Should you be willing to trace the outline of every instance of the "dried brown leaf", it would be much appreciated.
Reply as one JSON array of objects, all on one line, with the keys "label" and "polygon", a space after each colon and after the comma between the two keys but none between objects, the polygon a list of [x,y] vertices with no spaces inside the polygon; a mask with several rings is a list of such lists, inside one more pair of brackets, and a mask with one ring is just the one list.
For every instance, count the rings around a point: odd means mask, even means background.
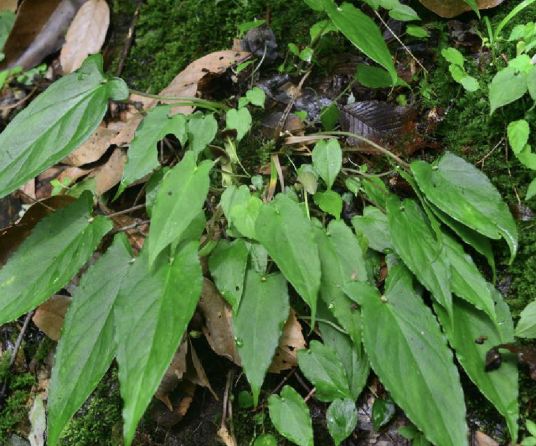
[{"label": "dried brown leaf", "polygon": [[173,407],[168,395],[174,391],[186,371],[187,362],[186,357],[188,350],[188,343],[184,337],[174,356],[170,365],[166,371],[156,392],[155,397],[164,403],[170,411],[173,411]]},{"label": "dried brown leaf", "polygon": [[59,49],[63,41],[64,31],[69,25],[80,7],[84,4],[87,0],[24,0],[19,9],[14,26],[2,50],[5,55],[4,61],[0,63],[0,69],[9,68],[16,66],[21,66],[25,69],[29,69],[39,64],[45,57]]},{"label": "dried brown leaf", "polygon": [[81,166],[98,161],[105,153],[111,144],[111,140],[119,133],[120,129],[118,128],[108,128],[104,125],[100,125],[90,138],[86,141],[77,149],[61,161],[61,163],[72,166]]},{"label": "dried brown leaf", "polygon": [[60,53],[60,61],[64,73],[70,73],[79,68],[88,55],[98,53],[101,49],[104,43],[110,20],[110,10],[105,0],[88,0],[78,11],[71,24],[65,38],[65,42]]},{"label": "dried brown leaf", "polygon": [[117,148],[112,154],[107,162],[103,165],[96,168],[89,176],[96,179],[96,194],[99,196],[109,190],[120,182],[127,159],[126,150]]},{"label": "dried brown leaf", "polygon": [[222,426],[218,431],[217,433],[220,438],[225,445],[226,446],[237,446],[237,443],[235,439],[232,435],[228,430],[226,426]]},{"label": "dried brown leaf", "polygon": [[497,442],[487,435],[480,431],[477,431],[475,435],[476,445],[477,446],[499,446],[499,443]]},{"label": "dried brown leaf", "polygon": [[[249,52],[225,50],[209,54],[193,62],[174,78],[170,85],[160,92],[160,95],[167,96],[182,96],[195,97],[200,89],[200,82],[207,77],[221,76],[229,67],[240,63],[246,60],[251,56]],[[113,144],[122,145],[128,145],[132,141],[135,131],[143,117],[141,114],[137,114],[129,120],[127,124],[112,142]],[[145,110],[153,107],[160,103],[172,103],[177,101],[168,101],[148,100],[132,94],[129,100],[141,102]],[[183,107],[173,107],[173,114],[181,113],[186,114],[192,113],[193,107],[181,106]]]},{"label": "dried brown leaf", "polygon": [[282,335],[271,365],[268,371],[272,373],[279,373],[297,366],[297,351],[306,348],[306,344],[304,336],[303,337],[302,327],[297,318],[295,311],[292,308],[289,317],[283,329]]},{"label": "dried brown leaf", "polygon": [[210,383],[203,366],[197,354],[193,345],[190,340],[190,358],[192,367],[188,366],[188,369],[186,375],[187,379],[192,382],[208,389],[216,400],[219,400],[218,396],[213,389]]},{"label": "dried brown leaf", "polygon": [[[446,18],[451,18],[473,9],[463,0],[419,0],[423,5],[440,16]],[[487,9],[495,7],[501,4],[505,0],[476,0],[477,6],[481,9]]]},{"label": "dried brown leaf", "polygon": [[4,10],[8,10],[12,12],[16,12],[18,3],[18,0],[0,0],[0,11]]},{"label": "dried brown leaf", "polygon": [[65,315],[71,302],[71,298],[63,295],[54,295],[38,307],[32,319],[35,325],[50,338],[55,341],[59,341]]}]

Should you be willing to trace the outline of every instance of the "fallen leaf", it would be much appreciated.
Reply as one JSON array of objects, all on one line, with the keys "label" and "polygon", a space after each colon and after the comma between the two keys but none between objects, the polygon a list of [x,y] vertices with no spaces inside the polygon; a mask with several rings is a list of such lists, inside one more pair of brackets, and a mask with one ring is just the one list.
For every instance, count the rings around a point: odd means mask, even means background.
[{"label": "fallen leaf", "polygon": [[62,164],[66,164],[72,166],[81,166],[98,161],[105,153],[111,144],[111,140],[119,133],[120,129],[118,128],[111,128],[101,125],[97,129],[93,135],[77,149],[61,161]]},{"label": "fallen leaf", "polygon": [[477,431],[475,435],[476,442],[476,446],[499,446],[499,443],[497,442],[487,435],[480,431]]},{"label": "fallen leaf", "polygon": [[16,12],[18,3],[18,0],[0,0],[0,11],[4,10],[8,10],[12,12]]},{"label": "fallen leaf", "polygon": [[179,423],[186,414],[193,400],[193,397],[195,393],[196,385],[188,381],[182,381],[174,392],[170,396],[170,403],[174,408],[171,412],[166,405],[156,404],[152,414],[153,418],[159,426],[169,429]]},{"label": "fallen leaf", "polygon": [[[193,62],[174,78],[170,85],[160,92],[161,96],[180,96],[195,97],[199,91],[201,81],[207,78],[211,79],[215,77],[220,76],[230,67],[234,65],[239,64],[248,59],[251,55],[249,52],[226,50],[209,54]],[[120,133],[112,140],[112,144],[123,146],[130,144],[134,136],[135,131],[143,117],[141,114],[136,114],[127,123]],[[162,101],[144,98],[136,95],[131,95],[130,100],[141,102],[145,110],[155,107],[158,103],[166,103],[171,104],[177,101]],[[188,106],[172,107],[172,114],[182,113],[183,114],[192,114],[193,108]]]},{"label": "fallen leaf", "polygon": [[34,399],[33,405],[31,409],[29,414],[29,418],[31,425],[31,429],[29,437],[30,445],[33,446],[45,446],[46,415],[46,412],[43,400],[43,396],[41,394],[37,394]]},{"label": "fallen leaf", "polygon": [[[65,184],[71,185],[77,180],[86,176],[92,172],[94,168],[86,169],[82,168],[74,166],[75,167],[69,167],[65,169],[58,175],[57,179],[60,183]],[[67,182],[68,179],[68,184]]]},{"label": "fallen leaf", "polygon": [[[451,18],[473,9],[463,0],[419,0],[423,5],[440,16],[446,18]],[[487,9],[495,7],[501,4],[505,0],[475,0],[479,9]]]},{"label": "fallen leaf", "polygon": [[97,196],[100,196],[120,182],[127,159],[126,150],[117,148],[113,153],[107,162],[103,165],[95,169],[89,176],[96,179],[96,192]]},{"label": "fallen leaf", "polygon": [[187,375],[188,380],[192,382],[208,389],[216,400],[219,400],[218,396],[213,389],[210,383],[203,366],[190,340],[190,358],[193,368],[188,366]]},{"label": "fallen leaf", "polygon": [[188,350],[188,343],[184,337],[177,351],[174,356],[170,365],[166,371],[156,392],[155,397],[164,403],[170,411],[173,411],[173,406],[169,398],[169,394],[174,391],[186,371],[187,362],[186,361],[186,357]]},{"label": "fallen leaf", "polygon": [[302,327],[297,318],[295,311],[292,308],[289,317],[283,329],[283,331],[271,365],[268,371],[272,373],[279,373],[297,366],[297,351],[306,348],[306,342],[302,331]]},{"label": "fallen leaf", "polygon": [[26,203],[29,204],[33,204],[36,199],[36,195],[35,178],[26,183],[18,189],[22,192],[22,195],[21,200]]},{"label": "fallen leaf", "polygon": [[5,59],[0,65],[0,70],[20,66],[26,70],[38,65],[45,57],[59,49],[63,41],[64,29],[68,27],[80,7],[84,4],[87,0],[24,0],[19,9],[14,26],[2,50],[5,55]]},{"label": "fallen leaf", "polygon": [[60,55],[60,62],[65,74],[70,73],[79,68],[88,55],[98,53],[101,49],[104,43],[110,20],[110,10],[105,0],[89,0],[79,9],[71,24],[65,38],[65,43],[62,48]]},{"label": "fallen leaf", "polygon": [[225,445],[226,446],[237,446],[237,443],[235,439],[229,432],[225,426],[222,426],[218,431],[217,433],[220,438]]},{"label": "fallen leaf", "polygon": [[66,313],[71,302],[71,298],[63,295],[54,295],[38,307],[33,316],[32,319],[35,325],[51,339],[57,341],[60,339],[61,331]]}]

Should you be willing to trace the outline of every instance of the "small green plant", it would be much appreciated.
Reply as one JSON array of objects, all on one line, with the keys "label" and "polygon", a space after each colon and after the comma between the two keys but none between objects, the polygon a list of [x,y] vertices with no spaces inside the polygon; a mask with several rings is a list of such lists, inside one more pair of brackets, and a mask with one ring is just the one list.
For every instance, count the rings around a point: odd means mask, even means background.
[{"label": "small green plant", "polygon": [[463,55],[456,49],[452,47],[442,50],[441,55],[450,63],[449,70],[454,80],[459,83],[469,92],[473,92],[479,89],[478,81],[472,76],[468,75],[464,67],[465,59]]},{"label": "small green plant", "polygon": [[521,446],[536,446],[536,424],[532,421],[527,419],[526,422],[526,427],[529,432],[531,435],[527,437],[525,437],[521,443]]}]

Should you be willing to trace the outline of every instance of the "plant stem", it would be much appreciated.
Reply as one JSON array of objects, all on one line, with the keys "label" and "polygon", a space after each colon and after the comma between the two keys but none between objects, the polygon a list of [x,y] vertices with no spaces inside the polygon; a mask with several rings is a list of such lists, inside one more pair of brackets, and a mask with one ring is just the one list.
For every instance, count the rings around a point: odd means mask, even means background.
[{"label": "plant stem", "polygon": [[[316,317],[315,320],[316,322],[323,323],[329,325],[333,328],[342,333],[348,335],[348,333],[343,329],[334,323],[328,320]],[[309,316],[297,316],[298,319],[307,320],[307,321],[311,321],[311,317]]]},{"label": "plant stem", "polygon": [[374,149],[379,152],[393,159],[402,167],[409,172],[410,170],[410,164],[404,161],[396,155],[385,148],[366,138],[360,135],[355,134],[350,132],[336,131],[329,132],[321,132],[314,134],[320,136],[324,135],[341,136],[345,136],[357,139],[369,145]]},{"label": "plant stem", "polygon": [[220,109],[226,111],[230,109],[229,107],[222,103],[211,101],[205,100],[200,98],[183,96],[166,96],[147,93],[131,89],[129,89],[130,93],[136,95],[149,98],[151,99],[169,101],[180,101],[182,105],[188,105],[190,104],[194,106],[215,109]]}]

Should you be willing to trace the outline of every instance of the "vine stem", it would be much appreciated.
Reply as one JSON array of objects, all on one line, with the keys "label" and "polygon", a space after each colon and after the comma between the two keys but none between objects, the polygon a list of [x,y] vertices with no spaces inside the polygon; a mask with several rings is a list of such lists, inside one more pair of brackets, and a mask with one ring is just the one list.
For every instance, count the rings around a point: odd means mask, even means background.
[{"label": "vine stem", "polygon": [[176,101],[181,102],[190,103],[196,106],[201,107],[216,109],[227,111],[231,108],[221,103],[194,97],[182,96],[167,96],[147,93],[131,89],[129,89],[130,93],[136,95],[148,98],[157,100],[172,101]]},{"label": "vine stem", "polygon": [[403,168],[410,173],[410,164],[405,162],[399,157],[385,148],[377,144],[369,139],[357,134],[349,132],[337,131],[331,131],[329,132],[320,132],[313,135],[313,136],[317,135],[321,136],[325,135],[338,136],[345,136],[357,139],[369,145],[374,149],[379,152],[393,159]]},{"label": "vine stem", "polygon": [[[317,322],[326,324],[330,326],[343,334],[349,335],[348,334],[344,329],[343,329],[334,323],[328,320],[316,317],[315,320]],[[312,318],[309,316],[297,316],[298,319],[304,320],[311,321]]]}]

